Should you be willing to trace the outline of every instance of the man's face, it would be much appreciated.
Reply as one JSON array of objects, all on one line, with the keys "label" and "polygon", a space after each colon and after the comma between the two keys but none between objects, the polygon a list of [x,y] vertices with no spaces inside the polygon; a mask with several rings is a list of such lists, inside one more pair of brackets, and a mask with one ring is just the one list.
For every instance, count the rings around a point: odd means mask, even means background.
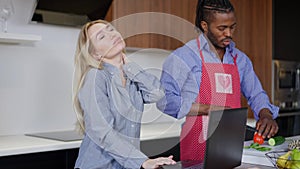
[{"label": "man's face", "polygon": [[210,23],[207,24],[207,28],[203,30],[205,31],[204,32],[207,36],[213,45],[217,48],[222,48],[222,49],[229,45],[236,27],[236,20],[235,16],[233,12],[229,12],[231,13],[215,13],[214,16],[215,16]]}]

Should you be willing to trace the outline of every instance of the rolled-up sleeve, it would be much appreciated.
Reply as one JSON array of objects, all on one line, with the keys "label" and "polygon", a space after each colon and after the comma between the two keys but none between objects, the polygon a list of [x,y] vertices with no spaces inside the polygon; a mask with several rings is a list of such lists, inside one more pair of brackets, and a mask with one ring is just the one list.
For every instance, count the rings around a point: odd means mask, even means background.
[{"label": "rolled-up sleeve", "polygon": [[243,72],[241,77],[242,77],[241,82],[241,89],[243,94],[248,101],[248,103],[252,110],[253,110],[255,119],[259,120],[259,112],[264,108],[266,108],[270,110],[274,119],[278,116],[279,107],[276,106],[270,103],[270,100],[267,94],[263,89],[261,84],[258,78],[253,69],[252,63],[248,57],[244,57],[246,61],[242,64],[240,64],[244,66],[240,66],[240,72]]}]

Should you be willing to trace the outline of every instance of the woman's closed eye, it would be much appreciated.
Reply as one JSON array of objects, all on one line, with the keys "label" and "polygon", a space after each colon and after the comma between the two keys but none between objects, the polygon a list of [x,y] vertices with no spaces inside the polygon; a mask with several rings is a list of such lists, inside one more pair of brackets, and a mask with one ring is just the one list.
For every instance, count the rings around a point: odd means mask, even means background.
[{"label": "woman's closed eye", "polygon": [[97,34],[96,38],[97,40],[101,40],[105,38],[105,34],[104,33],[101,33]]},{"label": "woman's closed eye", "polygon": [[107,23],[106,30],[109,31],[114,31],[114,27],[112,25],[108,24]]}]

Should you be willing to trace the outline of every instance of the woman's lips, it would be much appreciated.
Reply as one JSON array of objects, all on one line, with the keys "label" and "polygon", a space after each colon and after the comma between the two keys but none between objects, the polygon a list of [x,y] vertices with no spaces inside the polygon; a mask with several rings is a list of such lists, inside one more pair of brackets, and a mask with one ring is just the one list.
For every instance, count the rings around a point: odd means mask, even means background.
[{"label": "woman's lips", "polygon": [[115,45],[123,41],[122,40],[121,38],[117,38],[113,41],[113,45]]}]

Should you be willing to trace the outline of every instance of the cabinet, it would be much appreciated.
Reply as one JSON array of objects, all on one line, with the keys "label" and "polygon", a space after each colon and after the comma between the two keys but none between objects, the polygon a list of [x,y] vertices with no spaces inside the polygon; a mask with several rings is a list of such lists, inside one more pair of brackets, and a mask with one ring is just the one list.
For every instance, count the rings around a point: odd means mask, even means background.
[{"label": "cabinet", "polygon": [[152,48],[160,48],[170,50],[172,50],[182,45],[189,40],[195,37],[196,33],[193,26],[195,15],[197,0],[126,0],[114,0],[111,7],[110,14],[108,14],[108,18],[112,20],[117,29],[121,32],[126,42],[127,46],[145,48],[145,47]]},{"label": "cabinet", "polygon": [[298,10],[298,6],[293,3],[287,3],[286,1],[278,0],[273,0],[273,12],[274,20],[273,18],[274,23],[273,25],[274,45],[273,49],[274,49],[273,57],[274,59],[291,61],[296,61],[300,62],[300,58],[298,54],[298,41],[300,37],[299,32],[298,26],[295,25],[297,25],[297,21],[299,18]]},{"label": "cabinet", "polygon": [[[272,98],[272,44],[273,40],[272,31],[272,22],[273,18],[272,9],[272,0],[235,0],[231,0],[231,1],[235,8],[237,20],[237,27],[234,38],[237,47],[241,50],[246,53],[251,60],[253,64],[254,69],[269,97]],[[242,99],[242,105],[247,105],[246,99]]]},{"label": "cabinet", "polygon": [[75,162],[77,158],[79,149],[75,148],[76,149],[71,149],[54,151],[35,153],[29,154],[25,154],[8,156],[0,157],[0,160],[1,168],[10,169],[74,169]]}]

